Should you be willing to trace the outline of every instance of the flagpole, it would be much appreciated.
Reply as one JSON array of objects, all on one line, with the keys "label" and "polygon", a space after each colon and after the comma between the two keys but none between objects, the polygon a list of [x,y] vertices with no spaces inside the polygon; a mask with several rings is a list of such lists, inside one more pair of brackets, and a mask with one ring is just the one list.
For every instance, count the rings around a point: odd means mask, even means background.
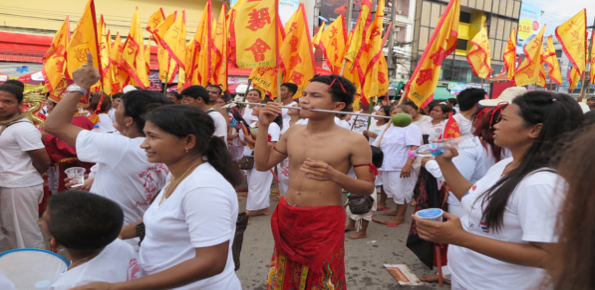
[{"label": "flagpole", "polygon": [[340,75],[343,76],[344,68],[345,70],[346,62],[348,60],[344,59],[342,65],[341,72],[340,70]]},{"label": "flagpole", "polygon": [[167,84],[169,76],[168,74],[169,72],[170,71],[166,72],[166,76],[164,86],[163,93],[165,96],[167,88]]},{"label": "flagpole", "polygon": [[[249,90],[250,90],[250,86],[252,82],[252,80],[250,79],[248,79],[248,84],[243,98],[243,102],[247,101],[246,100],[246,97]],[[240,113],[244,106],[244,104],[240,103],[239,107],[238,108]]]},{"label": "flagpole", "polygon": [[584,91],[585,79],[586,73],[584,70],[581,84],[581,89],[579,98],[582,98],[583,96]]},{"label": "flagpole", "polygon": [[280,68],[278,68],[277,71],[277,103],[281,103],[280,91],[281,87],[281,75]]}]

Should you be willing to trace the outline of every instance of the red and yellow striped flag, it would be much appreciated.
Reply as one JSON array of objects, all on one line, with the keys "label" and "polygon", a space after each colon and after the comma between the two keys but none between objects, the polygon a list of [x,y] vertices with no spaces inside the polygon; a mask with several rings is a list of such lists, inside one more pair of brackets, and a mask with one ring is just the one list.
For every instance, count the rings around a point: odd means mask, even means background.
[{"label": "red and yellow striped flag", "polygon": [[507,72],[507,80],[512,80],[515,74],[517,62],[516,49],[517,44],[516,31],[513,29],[510,37],[507,43],[503,56],[504,63],[503,70]]},{"label": "red and yellow striped flag", "polygon": [[89,0],[74,32],[70,43],[67,49],[67,53],[66,57],[67,61],[67,77],[72,78],[71,74],[77,69],[87,63],[87,52],[91,52],[93,60],[94,66],[98,69],[101,74],[103,70],[101,64],[99,53],[99,45],[98,41],[96,16],[95,11],[94,0]]},{"label": "red and yellow striped flag", "polygon": [[547,42],[546,49],[543,56],[544,57],[543,61],[548,67],[548,74],[551,80],[559,85],[563,82],[562,81],[561,71],[552,39],[552,36],[549,36],[546,41]]},{"label": "red and yellow striped flag", "polygon": [[223,4],[221,10],[219,17],[213,28],[214,39],[213,52],[211,56],[212,58],[213,72],[211,80],[211,84],[219,85],[223,91],[227,91],[227,82],[228,76],[227,65],[228,61],[227,57],[228,53],[228,34],[226,22],[226,13],[225,4]]},{"label": "red and yellow striped flag", "polygon": [[312,46],[303,3],[301,3],[298,9],[294,14],[285,27],[286,34],[285,39],[280,48],[280,56],[283,62],[285,68],[284,73],[283,82],[291,82],[298,86],[298,90],[294,95],[295,99],[301,97],[303,91],[310,81],[316,74],[316,69],[312,50]]},{"label": "red and yellow striped flag", "polygon": [[543,42],[543,36],[545,29],[546,25],[544,25],[534,38],[525,46],[523,50],[525,54],[525,58],[519,67],[515,74],[515,81],[517,86],[527,86],[525,85],[544,83],[539,80],[540,78],[540,72],[544,69],[542,64]]},{"label": "red and yellow striped flag", "polygon": [[279,47],[277,46],[278,38],[277,30],[278,28],[278,0],[270,0],[266,1],[260,0],[252,0],[244,2],[238,9],[234,22],[234,30],[237,66],[241,68],[250,68],[268,66],[278,66]]},{"label": "red and yellow striped flag", "polygon": [[473,38],[470,42],[473,46],[467,55],[467,59],[471,67],[474,74],[479,77],[484,79],[488,79],[490,75],[493,70],[491,66],[491,58],[489,40],[488,38],[486,26],[483,26],[477,34]]},{"label": "red and yellow striped flag", "polygon": [[[383,49],[388,33],[383,39],[382,32],[384,17],[384,9],[377,9],[377,13],[369,29],[370,33],[367,42],[368,45],[367,50],[368,57],[367,55],[368,62],[367,66],[363,68],[365,72],[364,79],[362,85],[362,96],[361,100],[364,105],[369,104],[372,98],[386,94],[388,91],[388,71],[381,71],[379,62],[384,58]],[[378,7],[384,7],[385,0],[378,0]],[[388,27],[387,32],[392,26],[392,22]]]},{"label": "red and yellow striped flag", "polygon": [[144,47],[144,41],[141,28],[139,12],[137,8],[133,17],[129,34],[124,45],[124,49],[122,55],[121,63],[127,71],[129,77],[125,85],[130,84],[134,86],[138,86],[144,89],[149,86],[148,73],[146,66]]},{"label": "red and yellow striped flag", "polygon": [[186,77],[185,86],[196,85],[207,86],[212,74],[211,63],[210,65],[211,57],[212,38],[211,31],[211,1],[208,0],[195,34],[194,38],[188,44],[186,52],[185,71]]},{"label": "red and yellow striped flag", "polygon": [[324,59],[331,72],[335,74],[340,74],[341,69],[346,50],[347,42],[347,32],[344,15],[342,14],[328,26],[322,33],[319,47],[322,51],[324,55]]},{"label": "red and yellow striped flag", "polygon": [[451,0],[441,17],[423,54],[409,81],[406,86],[406,91],[405,95],[417,105],[423,108],[433,99],[433,94],[437,86],[443,60],[456,49],[459,24],[460,6],[460,0]]},{"label": "red and yellow striped flag", "polygon": [[52,92],[60,83],[64,77],[66,54],[66,49],[69,45],[70,37],[69,19],[67,16],[61,27],[57,32],[48,50],[43,58],[43,67],[41,71],[45,80],[49,91]]}]

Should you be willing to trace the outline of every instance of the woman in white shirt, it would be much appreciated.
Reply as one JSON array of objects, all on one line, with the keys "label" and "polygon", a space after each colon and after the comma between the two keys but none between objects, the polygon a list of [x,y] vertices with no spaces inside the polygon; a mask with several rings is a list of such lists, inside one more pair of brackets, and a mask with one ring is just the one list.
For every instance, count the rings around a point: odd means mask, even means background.
[{"label": "woman in white shirt", "polygon": [[[374,141],[383,131],[386,127],[390,119],[379,117],[375,117],[374,120],[376,121],[371,123],[369,128],[363,131],[363,135],[369,138],[369,144],[372,145]],[[391,108],[390,106],[382,106],[374,113],[379,116],[390,116],[390,112]]]},{"label": "woman in white shirt", "polygon": [[583,117],[580,108],[574,99],[567,95],[536,91],[515,98],[502,114],[502,120],[494,126],[494,144],[510,150],[513,157],[505,159],[491,167],[484,177],[474,184],[465,179],[457,169],[451,159],[459,154],[454,148],[436,159],[451,190],[462,202],[467,214],[460,219],[452,214],[444,213],[445,223],[427,221],[415,217],[419,235],[424,239],[435,242],[450,244],[448,251],[449,268],[452,272],[452,289],[536,289],[543,283],[549,254],[557,240],[554,229],[562,197],[560,190],[564,185],[553,170],[549,168],[550,159],[556,151],[555,142],[565,133],[570,132],[581,124]]},{"label": "woman in white shirt", "polygon": [[[372,145],[378,147],[383,151],[384,157],[383,164],[379,171],[382,171],[382,181],[384,192],[388,197],[393,199],[397,207],[395,211],[387,212],[382,214],[396,217],[384,222],[388,224],[396,225],[404,222],[407,205],[411,198],[417,180],[418,172],[412,168],[414,158],[409,157],[408,151],[417,149],[420,145],[422,138],[421,129],[416,125],[412,124],[406,127],[397,127],[391,124],[380,135]],[[391,111],[391,116],[398,113],[407,113],[407,108],[401,105],[394,107]],[[382,199],[378,203],[380,208]]]},{"label": "woman in white shirt", "polygon": [[[143,217],[146,234],[140,249],[140,264],[146,276],[135,280],[113,284],[95,283],[84,286],[79,289],[154,289],[215,290],[224,289],[241,290],[240,282],[234,272],[234,264],[231,250],[238,214],[237,196],[233,186],[238,182],[238,176],[231,168],[231,157],[222,140],[212,136],[215,129],[212,117],[195,107],[184,105],[171,105],[159,108],[149,113],[144,130],[147,137],[141,146],[145,151],[149,162],[166,164],[171,172],[167,187],[160,192]],[[122,228],[121,237],[125,239],[137,236],[135,227],[140,221]]]},{"label": "woman in white shirt", "polygon": [[430,107],[430,115],[431,119],[421,122],[419,126],[422,130],[424,137],[424,144],[440,139],[445,127],[446,123],[446,119],[448,115],[452,110],[448,105],[440,104],[436,104],[432,107]]},{"label": "woman in white shirt", "polygon": [[[273,179],[273,175],[271,171],[260,172],[254,168],[251,170],[247,170],[248,194],[246,206],[246,210],[250,216],[266,215],[270,214],[269,208],[270,204],[270,197],[271,184]],[[268,139],[270,148],[279,141],[281,128],[283,126],[281,113],[269,127],[269,136],[261,136]],[[257,137],[258,121],[250,129],[253,134],[245,135],[244,140],[250,145],[254,146]],[[254,106],[252,113],[255,120],[258,120],[258,115],[262,107],[258,106]],[[268,100],[260,103],[265,104],[272,101]],[[252,151],[247,145],[244,149],[248,148]],[[256,136],[253,135],[256,131]],[[244,155],[247,153],[245,150]]]},{"label": "woman in white shirt", "polygon": [[115,120],[110,117],[109,112],[110,108],[112,108],[110,98],[106,94],[100,93],[91,93],[90,95],[89,106],[85,109],[89,112],[88,117],[92,117],[96,112],[97,120],[90,120],[96,124],[102,132],[108,133],[112,133],[116,131],[113,125]]},{"label": "woman in white shirt", "polygon": [[428,115],[422,115],[419,111],[419,107],[412,101],[408,101],[404,102],[404,104],[408,109],[408,113],[411,115],[413,124],[420,126],[421,123],[427,121],[431,119]]}]

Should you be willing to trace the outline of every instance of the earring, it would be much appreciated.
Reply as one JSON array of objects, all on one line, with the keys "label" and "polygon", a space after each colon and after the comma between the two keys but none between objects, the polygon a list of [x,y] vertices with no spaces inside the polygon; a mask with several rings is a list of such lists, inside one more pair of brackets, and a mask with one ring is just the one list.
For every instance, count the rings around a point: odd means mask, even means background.
[{"label": "earring", "polygon": [[185,149],[185,152],[188,153],[189,153],[189,151],[186,147]]}]

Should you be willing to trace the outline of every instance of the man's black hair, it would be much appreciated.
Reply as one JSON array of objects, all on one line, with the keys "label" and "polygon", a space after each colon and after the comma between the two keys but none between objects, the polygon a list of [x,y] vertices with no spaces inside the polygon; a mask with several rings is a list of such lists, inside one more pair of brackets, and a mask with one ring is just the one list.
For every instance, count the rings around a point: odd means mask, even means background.
[{"label": "man's black hair", "polygon": [[5,82],[4,83],[4,84],[9,85],[15,86],[19,88],[23,94],[25,87],[24,83],[18,80],[14,79],[10,79]]},{"label": "man's black hair", "polygon": [[312,78],[311,82],[318,82],[326,84],[330,86],[328,90],[332,97],[332,100],[338,102],[344,102],[345,106],[344,111],[351,105],[353,104],[354,99],[354,95],[356,92],[356,88],[354,84],[350,81],[342,76],[332,74],[330,75],[317,75]]},{"label": "man's black hair", "polygon": [[486,92],[482,89],[476,88],[469,88],[460,92],[457,98],[459,105],[460,111],[467,111],[473,109],[479,101],[485,99]]},{"label": "man's black hair", "polygon": [[118,92],[120,93],[116,93],[112,95],[112,100],[119,98],[121,99],[124,94],[125,93]]},{"label": "man's black hair", "polygon": [[448,102],[455,105],[456,107],[457,103],[457,99],[455,98],[450,98],[446,101]]},{"label": "man's black hair", "polygon": [[172,95],[178,100],[182,100],[182,98],[183,98],[181,94],[180,94],[175,91],[169,91],[171,92],[167,92],[166,95]]},{"label": "man's black hair", "polygon": [[47,229],[57,242],[69,250],[83,252],[98,250],[103,248],[108,245],[116,239],[120,233],[124,219],[124,215],[120,206],[112,200],[106,198],[95,194],[80,191],[70,190],[52,196],[48,202],[48,208],[49,220],[47,220]]},{"label": "man's black hair", "polygon": [[181,93],[182,95],[188,97],[195,99],[201,98],[206,105],[210,104],[209,103],[210,98],[208,93],[204,87],[196,85],[194,85],[184,89]]},{"label": "man's black hair", "polygon": [[211,84],[209,85],[204,89],[211,87],[212,88],[217,88],[219,91],[218,95],[221,96],[222,92],[222,88],[220,86]]},{"label": "man's black hair", "polygon": [[122,100],[124,107],[124,116],[132,117],[135,122],[139,132],[143,132],[145,121],[143,115],[149,111],[161,105],[172,104],[174,103],[169,100],[160,92],[144,90],[133,90],[123,95]]},{"label": "man's black hair", "polygon": [[3,83],[5,84],[0,84],[0,91],[8,92],[9,93],[15,96],[19,104],[22,102],[24,95],[23,97],[23,92],[19,87],[9,84]]},{"label": "man's black hair", "polygon": [[298,86],[296,84],[292,83],[284,83],[280,86],[282,87],[286,87],[292,94],[292,98],[294,96],[298,89]]}]

